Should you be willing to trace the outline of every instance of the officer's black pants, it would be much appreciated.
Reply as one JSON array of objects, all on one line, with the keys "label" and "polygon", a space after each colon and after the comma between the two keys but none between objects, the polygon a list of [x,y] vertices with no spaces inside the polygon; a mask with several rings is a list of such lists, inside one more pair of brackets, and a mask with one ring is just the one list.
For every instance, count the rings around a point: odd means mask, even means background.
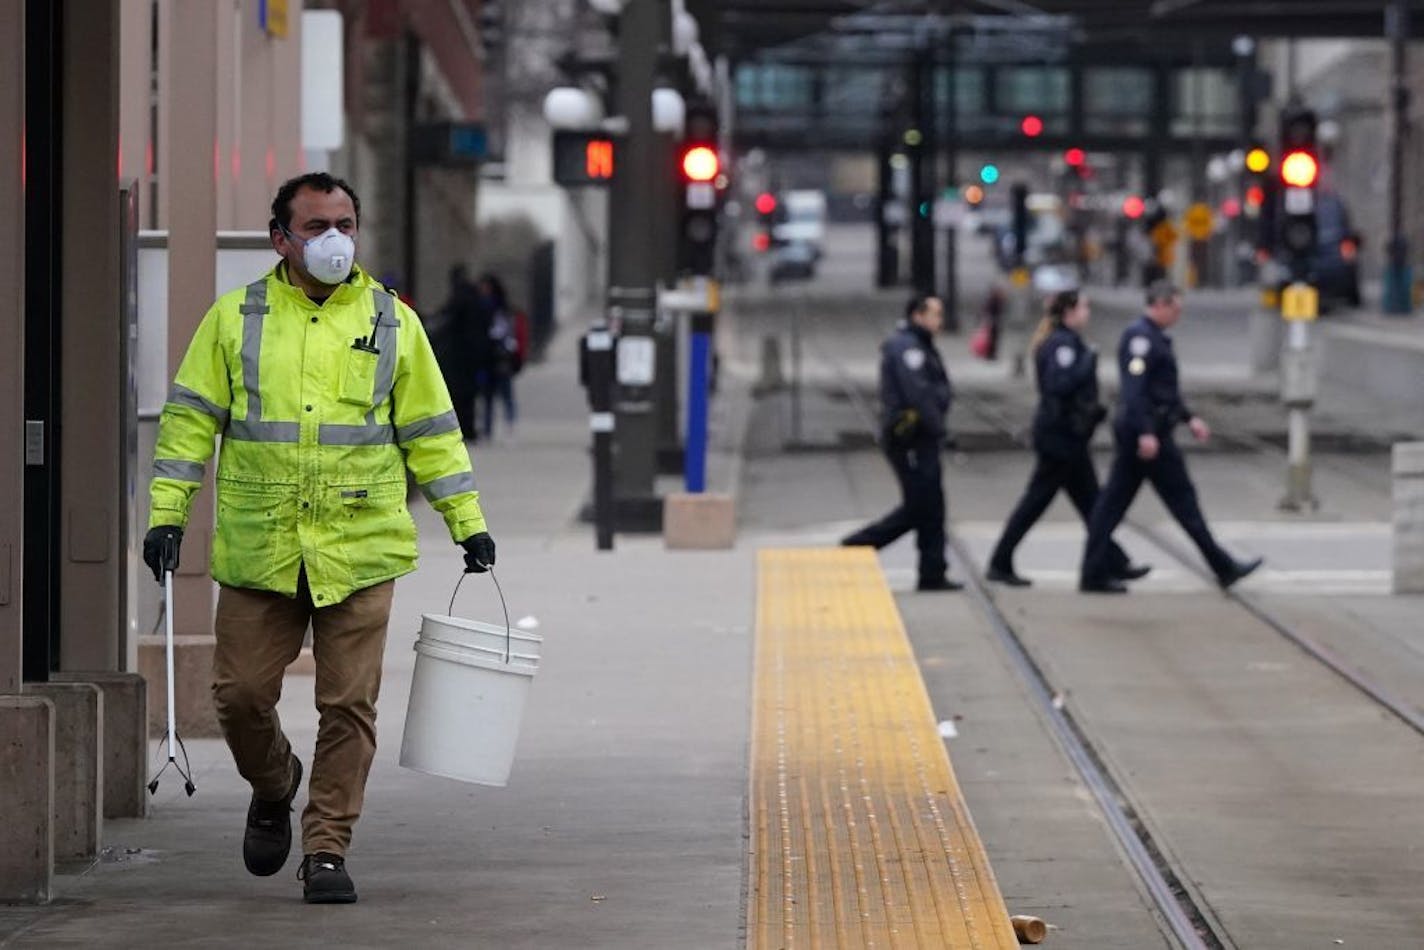
[{"label": "officer's black pants", "polygon": [[941,450],[937,439],[920,439],[909,445],[895,445],[887,440],[885,452],[898,480],[902,494],[902,503],[884,517],[867,525],[845,539],[842,544],[872,546],[878,549],[887,546],[911,530],[916,532],[919,555],[918,570],[921,579],[933,580],[944,576],[947,566],[945,555],[945,505],[941,474]]},{"label": "officer's black pants", "polygon": [[[1008,519],[990,560],[990,566],[1012,572],[1014,552],[1026,534],[1046,511],[1059,491],[1065,491],[1085,523],[1089,522],[1099,491],[1098,477],[1088,448],[1086,443],[1065,453],[1040,451],[1036,453],[1036,463],[1025,492]],[[1124,551],[1109,536],[1107,554],[1109,572],[1117,576],[1130,561]]]},{"label": "officer's black pants", "polygon": [[1136,441],[1119,439],[1110,473],[1089,520],[1088,536],[1081,572],[1081,583],[1091,585],[1100,583],[1112,575],[1110,548],[1112,533],[1122,520],[1143,481],[1149,480],[1161,500],[1196,545],[1212,570],[1219,576],[1228,575],[1234,566],[1234,560],[1216,543],[1207,526],[1181,452],[1171,437],[1162,437],[1158,456],[1152,462],[1138,458]]}]

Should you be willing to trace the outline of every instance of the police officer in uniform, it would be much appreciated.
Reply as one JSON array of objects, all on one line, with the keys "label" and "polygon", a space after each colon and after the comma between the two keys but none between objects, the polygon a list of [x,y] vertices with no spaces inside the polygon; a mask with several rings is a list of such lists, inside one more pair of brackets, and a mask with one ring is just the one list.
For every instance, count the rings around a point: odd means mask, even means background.
[{"label": "police officer in uniform", "polygon": [[932,340],[944,323],[942,302],[935,296],[916,295],[906,307],[906,318],[883,344],[880,370],[881,444],[896,475],[902,494],[902,503],[885,516],[843,539],[842,545],[884,547],[914,529],[919,553],[918,591],[950,591],[962,589],[962,584],[946,577],[945,536],[945,511],[940,458],[946,435],[945,418],[952,400],[952,389],[940,355]]},{"label": "police officer in uniform", "polygon": [[[1031,584],[1014,570],[1013,559],[1017,545],[1048,508],[1061,488],[1087,523],[1099,493],[1099,483],[1088,445],[1094,432],[1107,413],[1100,403],[1097,376],[1097,351],[1080,336],[1090,319],[1089,299],[1077,289],[1054,295],[1029,347],[1034,355],[1040,398],[1033,422],[1033,444],[1037,461],[1025,492],[1007,521],[987,567],[986,576],[989,580],[1020,587]],[[1122,580],[1133,580],[1148,574],[1150,566],[1131,564],[1124,551],[1108,539],[1109,576]]]},{"label": "police officer in uniform", "polygon": [[1145,314],[1123,331],[1118,356],[1121,379],[1120,405],[1114,422],[1115,456],[1107,483],[1092,512],[1080,578],[1080,591],[1123,594],[1127,588],[1112,574],[1111,535],[1124,516],[1143,480],[1150,480],[1159,497],[1199,549],[1224,590],[1261,566],[1262,558],[1240,563],[1220,547],[1209,531],[1183,457],[1172,436],[1177,424],[1185,422],[1196,439],[1204,444],[1210,437],[1210,427],[1186,407],[1180,394],[1177,363],[1167,331],[1181,318],[1181,291],[1161,279],[1148,286]]}]

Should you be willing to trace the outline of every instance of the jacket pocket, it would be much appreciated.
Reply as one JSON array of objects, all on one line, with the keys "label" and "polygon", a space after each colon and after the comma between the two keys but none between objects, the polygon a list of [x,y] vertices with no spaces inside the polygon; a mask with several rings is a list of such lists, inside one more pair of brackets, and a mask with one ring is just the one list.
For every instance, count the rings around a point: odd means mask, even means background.
[{"label": "jacket pocket", "polygon": [[217,483],[217,526],[213,546],[213,576],[220,582],[234,586],[266,589],[283,544],[295,545],[295,486],[276,484],[258,484],[219,479]]},{"label": "jacket pocket", "polygon": [[356,582],[381,580],[413,570],[416,557],[416,528],[405,504],[406,484],[402,481],[339,485],[331,489],[338,493],[340,505],[340,531],[342,551]]},{"label": "jacket pocket", "polygon": [[372,405],[378,354],[365,350],[352,347],[347,349],[338,393],[338,397],[341,402],[368,408]]}]

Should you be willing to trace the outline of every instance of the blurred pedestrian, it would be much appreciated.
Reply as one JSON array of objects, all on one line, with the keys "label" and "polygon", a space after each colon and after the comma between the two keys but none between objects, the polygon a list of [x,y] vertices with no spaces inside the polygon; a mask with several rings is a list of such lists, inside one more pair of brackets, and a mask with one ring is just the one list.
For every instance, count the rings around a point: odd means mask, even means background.
[{"label": "blurred pedestrian", "polygon": [[[1066,290],[1053,295],[1029,345],[1035,361],[1039,400],[1033,423],[1034,468],[1025,492],[1008,519],[991,556],[986,573],[987,579],[1013,586],[1029,586],[1030,581],[1015,572],[1014,553],[1021,540],[1046,511],[1060,490],[1064,490],[1084,521],[1088,521],[1099,492],[1099,483],[1089,447],[1093,434],[1107,413],[1100,403],[1097,375],[1097,350],[1082,337],[1091,317],[1088,297],[1079,290]],[[1148,574],[1150,567],[1132,565],[1120,546],[1109,540],[1109,575],[1122,580],[1136,579]]]},{"label": "blurred pedestrian", "polygon": [[318,733],[301,830],[303,894],[307,903],[351,903],[358,897],[344,861],[376,750],[376,709],[395,578],[415,570],[417,531],[406,509],[405,473],[413,476],[464,553],[467,570],[484,571],[495,563],[495,549],[432,350],[417,314],[355,264],[361,207],[350,185],[325,173],[310,173],[284,183],[272,201],[269,238],[281,261],[255,282],[221,296],[203,318],[182,360],[159,421],[144,560],[158,580],[177,568],[185,524],[220,435],[222,448],[215,475],[217,512],[211,552],[211,576],[221,587],[215,611],[212,694],[217,718],[240,774],[252,789],[241,849],[247,871],[260,877],[276,874],[290,857],[292,803],[301,788],[304,769],[275,713],[285,669],[299,654],[309,625],[313,635]]},{"label": "blurred pedestrian", "polygon": [[481,391],[489,362],[489,312],[482,301],[476,285],[469,280],[464,266],[458,264],[450,268],[448,297],[443,307],[443,367],[462,437],[468,441],[477,441],[475,402]]},{"label": "blurred pedestrian", "polygon": [[497,401],[503,406],[505,426],[512,431],[518,416],[514,388],[514,377],[522,370],[523,354],[520,344],[516,314],[512,311],[502,282],[494,274],[486,273],[477,280],[477,294],[488,319],[487,350],[482,389],[484,404],[483,417],[485,434],[492,439]]},{"label": "blurred pedestrian", "polygon": [[942,302],[935,296],[915,295],[906,307],[906,318],[882,345],[880,370],[881,444],[899,483],[903,502],[887,515],[844,538],[841,545],[883,548],[911,530],[916,531],[918,551],[918,591],[954,591],[964,585],[947,577],[945,511],[940,461],[946,436],[945,418],[952,402],[952,387],[933,339],[945,322]]},{"label": "blurred pedestrian", "polygon": [[1177,424],[1186,423],[1194,437],[1203,444],[1211,438],[1210,426],[1187,407],[1180,392],[1178,368],[1171,338],[1166,331],[1177,323],[1182,313],[1181,291],[1165,279],[1150,284],[1146,296],[1146,312],[1123,332],[1118,351],[1121,386],[1117,415],[1114,420],[1115,453],[1111,471],[1089,519],[1088,536],[1081,567],[1080,591],[1124,594],[1128,588],[1114,576],[1111,535],[1121,521],[1143,481],[1150,481],[1164,504],[1198,548],[1224,590],[1261,566],[1261,557],[1241,563],[1219,546],[1208,529],[1182,454],[1173,437]]}]

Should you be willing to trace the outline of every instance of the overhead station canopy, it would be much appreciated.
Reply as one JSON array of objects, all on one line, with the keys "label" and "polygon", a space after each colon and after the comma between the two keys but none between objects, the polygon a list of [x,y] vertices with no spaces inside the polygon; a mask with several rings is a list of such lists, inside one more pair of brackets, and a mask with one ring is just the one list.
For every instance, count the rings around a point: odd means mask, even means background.
[{"label": "overhead station canopy", "polygon": [[[1377,37],[1385,35],[1385,11],[1391,0],[932,0],[917,2],[834,0],[685,0],[703,28],[703,42],[710,52],[723,53],[734,59],[827,31],[861,35],[874,31],[877,18],[955,19],[969,26],[977,18],[1001,18],[1026,24],[1035,19],[1053,20],[1089,41],[1179,42],[1184,38],[1246,34],[1258,37]],[[1413,36],[1424,37],[1424,0],[1410,0]]]}]

